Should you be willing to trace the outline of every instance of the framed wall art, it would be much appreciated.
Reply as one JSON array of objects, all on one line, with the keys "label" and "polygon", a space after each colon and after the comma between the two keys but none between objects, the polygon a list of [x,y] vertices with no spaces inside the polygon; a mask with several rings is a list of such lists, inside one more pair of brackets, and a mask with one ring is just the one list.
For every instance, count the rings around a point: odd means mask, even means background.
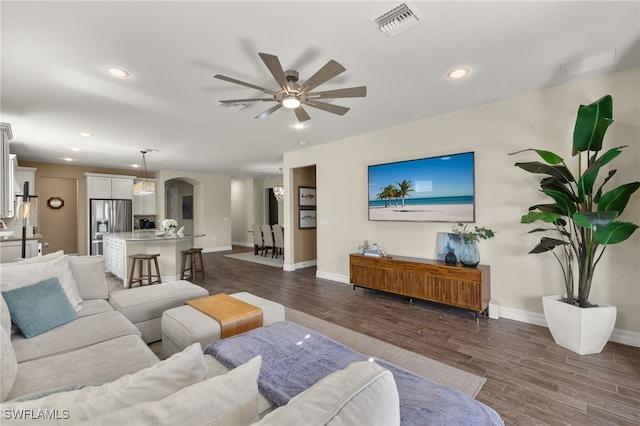
[{"label": "framed wall art", "polygon": [[299,187],[299,207],[316,207],[316,187]]},{"label": "framed wall art", "polygon": [[299,212],[299,229],[311,229],[316,228],[316,209],[300,209]]}]

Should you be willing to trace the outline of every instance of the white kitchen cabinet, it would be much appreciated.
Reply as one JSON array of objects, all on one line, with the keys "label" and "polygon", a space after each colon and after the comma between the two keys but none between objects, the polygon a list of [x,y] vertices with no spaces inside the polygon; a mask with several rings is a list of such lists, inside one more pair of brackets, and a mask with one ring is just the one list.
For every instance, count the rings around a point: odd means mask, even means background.
[{"label": "white kitchen cabinet", "polygon": [[105,236],[103,240],[103,252],[105,263],[105,267],[106,271],[110,272],[119,278],[125,280],[125,248],[123,239],[113,238]]},{"label": "white kitchen cabinet", "polygon": [[[156,215],[156,192],[144,195],[133,195],[133,211],[134,215]],[[150,179],[148,181],[154,181],[156,180]],[[139,181],[137,179],[134,184]]]},{"label": "white kitchen cabinet", "polygon": [[[0,263],[6,263],[11,262],[22,257],[22,241],[18,239],[14,239],[10,240],[0,240]],[[26,241],[25,252],[25,257],[28,258],[38,256],[38,240],[34,239],[30,239]]]},{"label": "white kitchen cabinet", "polygon": [[0,123],[0,218],[14,217],[13,208],[14,210],[13,175],[13,169],[10,157],[9,143],[12,138],[11,126],[7,123]]},{"label": "white kitchen cabinet", "polygon": [[106,175],[92,174],[86,173],[85,176],[86,180],[88,199],[133,199],[133,176]]}]

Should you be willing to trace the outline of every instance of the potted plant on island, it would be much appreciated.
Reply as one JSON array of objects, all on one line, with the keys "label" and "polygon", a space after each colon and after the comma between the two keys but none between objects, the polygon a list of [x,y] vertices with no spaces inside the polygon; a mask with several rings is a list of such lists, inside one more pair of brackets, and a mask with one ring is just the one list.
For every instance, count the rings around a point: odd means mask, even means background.
[{"label": "potted plant on island", "polygon": [[[606,191],[606,185],[618,170],[611,170],[597,183],[599,170],[617,157],[625,146],[613,148],[601,153],[605,132],[612,123],[612,97],[607,95],[593,103],[579,106],[573,134],[573,156],[577,156],[577,174],[572,173],[563,158],[553,152],[535,149],[523,150],[536,152],[544,162],[534,161],[514,164],[529,173],[547,175],[540,182],[540,191],[551,198],[552,203],[529,206],[529,213],[521,217],[521,223],[543,222],[545,226],[533,229],[528,233],[551,233],[553,237],[543,236],[538,244],[529,252],[533,254],[551,252],[560,264],[564,280],[566,294],[543,297],[543,308],[550,331],[557,344],[582,355],[601,352],[613,331],[617,312],[614,306],[592,304],[589,297],[595,270],[608,245],[620,243],[628,239],[639,226],[635,224],[617,220],[626,207],[632,194],[640,187],[640,182],[631,182]],[[577,277],[577,298],[575,294],[575,281]]]},{"label": "potted plant on island", "polygon": [[489,239],[495,237],[495,232],[484,227],[475,226],[473,230],[468,230],[468,224],[458,223],[458,228],[453,228],[453,233],[461,237],[461,247],[458,259],[463,266],[474,267],[478,265],[480,260],[477,244],[481,239]]}]

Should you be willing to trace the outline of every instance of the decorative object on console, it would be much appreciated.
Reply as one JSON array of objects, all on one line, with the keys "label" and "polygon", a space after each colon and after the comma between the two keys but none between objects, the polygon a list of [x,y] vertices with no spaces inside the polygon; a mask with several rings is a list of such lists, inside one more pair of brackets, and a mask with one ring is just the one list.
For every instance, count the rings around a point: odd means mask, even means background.
[{"label": "decorative object on console", "polygon": [[[449,264],[455,264],[458,260],[458,256],[461,250],[462,243],[461,242],[462,239],[460,235],[453,233],[448,233],[438,232],[437,235],[436,260],[444,261]],[[455,260],[449,256],[449,260],[453,262],[447,262],[446,258],[449,253],[453,254]]]},{"label": "decorative object on console", "polygon": [[368,217],[370,221],[473,222],[475,218],[474,165],[474,152],[467,152],[437,157],[425,158],[368,166]]},{"label": "decorative object on console", "polygon": [[482,239],[489,239],[495,237],[495,232],[484,227],[475,226],[473,231],[468,229],[468,224],[458,223],[459,228],[454,228],[453,233],[460,236],[461,240],[461,245],[458,257],[462,265],[469,267],[474,267],[479,264],[480,260],[479,252],[476,244]]},{"label": "decorative object on console", "polygon": [[445,263],[452,265],[455,265],[457,262],[457,258],[452,248],[445,256],[444,259]]},{"label": "decorative object on console", "polygon": [[59,209],[63,207],[64,205],[64,200],[60,197],[52,197],[47,200],[47,204],[50,208],[55,209]]},{"label": "decorative object on console", "polygon": [[[562,157],[552,152],[538,149],[528,149],[512,153],[511,155],[526,151],[535,151],[544,161],[518,163],[514,165],[530,173],[546,175],[540,182],[541,192],[552,199],[552,203],[531,205],[528,213],[521,217],[521,223],[528,224],[541,221],[550,226],[533,229],[529,232],[554,232],[555,238],[542,237],[540,241],[529,253],[535,254],[551,251],[559,262],[562,270],[566,294],[556,298],[571,307],[589,308],[597,306],[588,301],[595,269],[608,245],[620,243],[628,239],[639,226],[633,223],[616,220],[624,211],[632,194],[640,188],[640,181],[627,183],[605,192],[604,187],[618,170],[610,170],[599,185],[595,185],[600,169],[621,154],[624,146],[613,148],[598,156],[603,147],[603,140],[607,129],[613,123],[612,112],[614,103],[610,94],[588,105],[581,105],[578,109],[574,130],[572,148],[573,156],[578,156],[577,174],[572,173]],[[597,344],[588,344],[588,351],[583,344],[572,346],[568,340],[558,339],[564,332],[560,330],[572,322],[561,316],[558,323],[553,322],[547,312],[549,302],[542,299],[548,325],[556,343],[579,354],[599,353],[607,342],[615,323],[615,314],[610,322],[609,333]],[[586,316],[581,314],[581,321],[575,321],[576,329],[565,334],[581,337],[575,340],[595,338],[592,324],[584,321]],[[574,291],[576,266],[578,283],[578,294],[576,299]]]}]

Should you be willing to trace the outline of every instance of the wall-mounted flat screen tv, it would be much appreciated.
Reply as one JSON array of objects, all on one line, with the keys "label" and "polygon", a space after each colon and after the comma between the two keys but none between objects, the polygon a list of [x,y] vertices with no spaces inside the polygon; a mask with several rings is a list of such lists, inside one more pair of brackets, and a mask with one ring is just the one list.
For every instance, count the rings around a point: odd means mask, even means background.
[{"label": "wall-mounted flat screen tv", "polygon": [[449,155],[374,165],[368,166],[368,216],[370,221],[396,221],[471,222],[475,222],[474,159],[474,152],[469,152]]}]

